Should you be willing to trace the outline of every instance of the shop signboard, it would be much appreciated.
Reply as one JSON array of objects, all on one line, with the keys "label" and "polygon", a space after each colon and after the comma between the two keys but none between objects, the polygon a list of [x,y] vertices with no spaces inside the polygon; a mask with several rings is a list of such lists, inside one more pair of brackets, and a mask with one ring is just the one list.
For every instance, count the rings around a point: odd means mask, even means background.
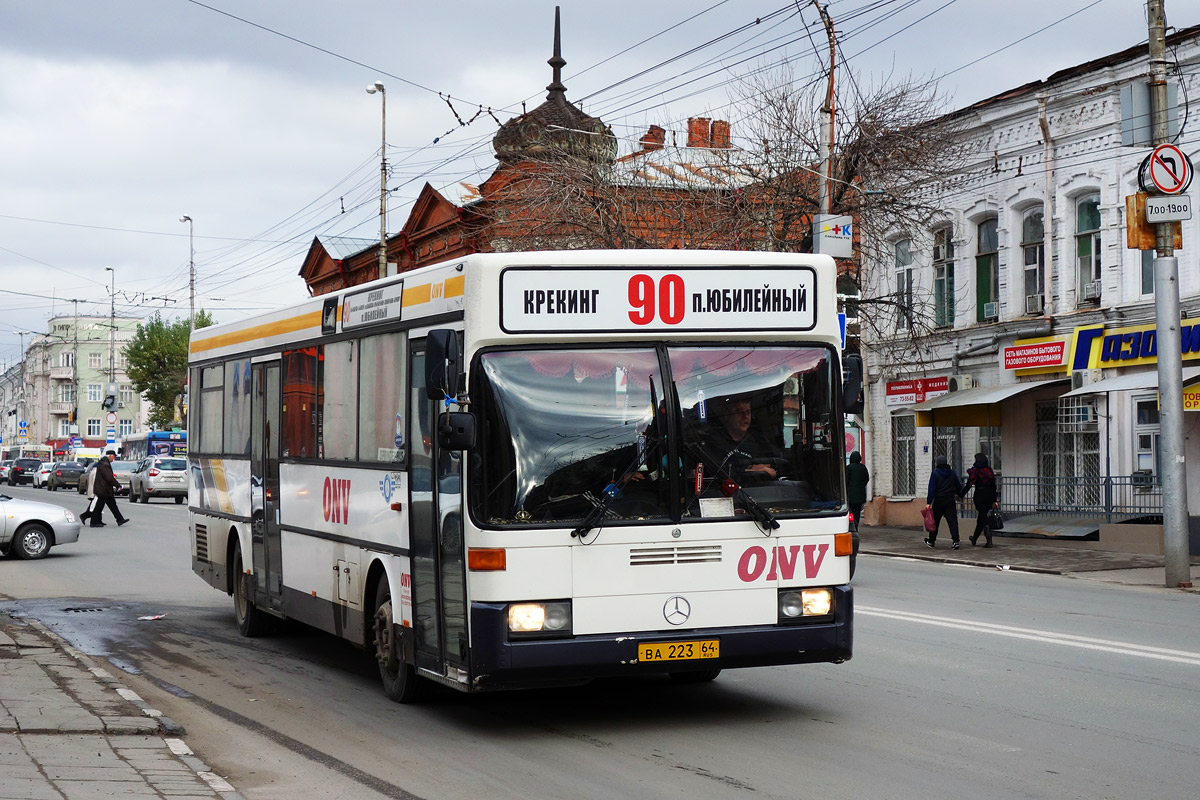
[{"label": "shop signboard", "polygon": [[1056,368],[1060,370],[1065,366],[1067,358],[1067,341],[1064,337],[1060,339],[1019,341],[1002,349],[1002,361],[1004,369],[1009,370]]},{"label": "shop signboard", "polygon": [[949,393],[948,377],[934,377],[932,378],[915,378],[906,380],[887,382],[885,386],[885,404],[887,408],[896,408],[909,406]]}]

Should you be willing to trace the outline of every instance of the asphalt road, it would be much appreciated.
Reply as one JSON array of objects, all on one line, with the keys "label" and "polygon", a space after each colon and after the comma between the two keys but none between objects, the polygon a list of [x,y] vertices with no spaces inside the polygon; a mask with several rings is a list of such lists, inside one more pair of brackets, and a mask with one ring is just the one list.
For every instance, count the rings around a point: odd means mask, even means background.
[{"label": "asphalt road", "polygon": [[[855,659],[845,664],[726,671],[714,684],[683,687],[665,680],[603,681],[582,688],[471,696],[440,692],[421,706],[399,706],[383,699],[370,659],[334,637],[295,627],[260,641],[238,637],[229,599],[190,573],[185,509],[168,502],[132,505],[121,500],[132,524],[92,531],[40,562],[0,561],[0,599],[45,623],[81,650],[113,661],[130,687],[188,729],[187,744],[250,800],[353,797],[480,798],[731,798],[864,797],[1077,798],[1191,795],[1200,778],[1200,595],[990,569],[862,556],[856,576]],[[5,491],[83,508],[79,496],[6,486]]]}]

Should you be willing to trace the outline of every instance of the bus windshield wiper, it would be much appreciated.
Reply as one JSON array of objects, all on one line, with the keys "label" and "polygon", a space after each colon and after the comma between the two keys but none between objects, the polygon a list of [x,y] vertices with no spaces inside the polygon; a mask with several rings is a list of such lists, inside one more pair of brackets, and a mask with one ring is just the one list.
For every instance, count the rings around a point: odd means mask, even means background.
[{"label": "bus windshield wiper", "polygon": [[[733,478],[728,465],[729,458],[727,454],[725,459],[717,465],[715,470],[716,475],[725,478],[719,485],[721,492],[727,496],[735,499],[742,504],[764,534],[770,535],[770,531],[778,529],[780,525],[773,515],[753,497]],[[695,443],[688,443],[687,447],[701,465],[707,460],[705,452],[701,446]]]}]

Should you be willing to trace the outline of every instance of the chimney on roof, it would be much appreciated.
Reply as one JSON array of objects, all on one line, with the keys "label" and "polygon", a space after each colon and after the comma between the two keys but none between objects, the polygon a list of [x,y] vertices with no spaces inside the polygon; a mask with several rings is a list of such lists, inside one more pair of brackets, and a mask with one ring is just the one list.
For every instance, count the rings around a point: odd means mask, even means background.
[{"label": "chimney on roof", "polygon": [[718,148],[727,149],[731,148],[731,135],[730,122],[723,120],[714,120],[711,125],[711,148]]},{"label": "chimney on roof", "polygon": [[692,148],[707,148],[711,146],[710,118],[689,118],[688,123],[688,134],[687,147]]},{"label": "chimney on roof", "polygon": [[648,131],[640,140],[644,150],[648,151],[660,149],[664,147],[666,130],[658,125],[651,125]]}]

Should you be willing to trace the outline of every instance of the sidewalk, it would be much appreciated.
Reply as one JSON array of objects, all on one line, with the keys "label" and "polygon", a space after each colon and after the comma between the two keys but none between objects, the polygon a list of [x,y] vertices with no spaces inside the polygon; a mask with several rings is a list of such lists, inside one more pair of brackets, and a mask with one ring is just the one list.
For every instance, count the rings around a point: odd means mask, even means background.
[{"label": "sidewalk", "polygon": [[92,661],[38,623],[0,614],[0,800],[89,800],[106,797],[239,800],[240,794],[196,758],[179,737],[184,730],[151,708]]},{"label": "sidewalk", "polygon": [[[1163,556],[1096,549],[1094,543],[1057,539],[994,535],[992,549],[983,548],[983,538],[973,547],[968,540],[969,531],[973,530],[974,520],[969,520],[970,526],[963,534],[959,551],[953,550],[945,525],[932,550],[922,542],[925,535],[922,529],[861,525],[860,530],[860,554],[890,556],[1048,574],[1070,575],[1126,584],[1165,587],[1165,562]],[[1194,588],[1186,591],[1200,592],[1200,556],[1191,556]]]}]

